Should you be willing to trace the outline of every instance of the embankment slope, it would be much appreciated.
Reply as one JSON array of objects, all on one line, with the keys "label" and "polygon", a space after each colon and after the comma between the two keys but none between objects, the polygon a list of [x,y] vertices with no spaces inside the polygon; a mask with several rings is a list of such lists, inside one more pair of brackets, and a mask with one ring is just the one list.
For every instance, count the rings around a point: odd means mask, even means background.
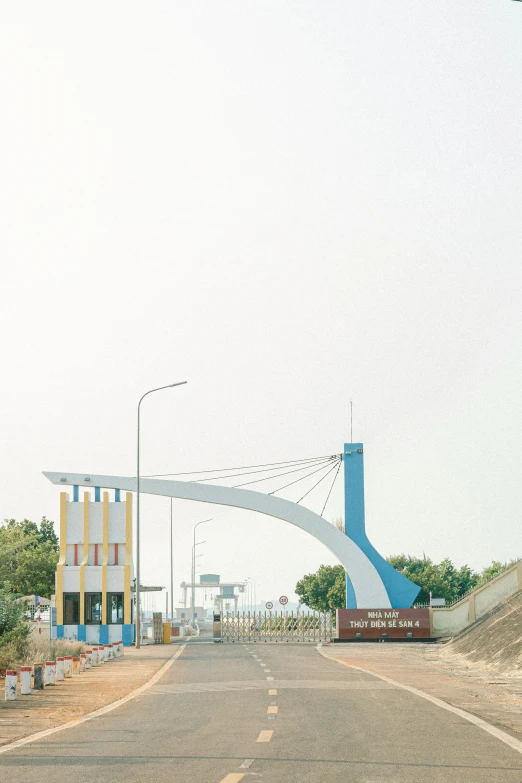
[{"label": "embankment slope", "polygon": [[461,663],[465,663],[474,668],[484,668],[506,676],[522,676],[522,589],[501,603],[451,640],[442,651],[442,658],[457,660]]}]

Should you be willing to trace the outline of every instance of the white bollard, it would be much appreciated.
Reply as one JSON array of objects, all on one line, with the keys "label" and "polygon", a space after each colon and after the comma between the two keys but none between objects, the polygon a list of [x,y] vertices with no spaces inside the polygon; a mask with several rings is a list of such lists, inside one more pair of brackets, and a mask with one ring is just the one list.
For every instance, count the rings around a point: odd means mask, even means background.
[{"label": "white bollard", "polygon": [[98,661],[99,665],[103,665],[105,663],[104,650],[103,646],[98,646],[97,649],[98,657]]},{"label": "white bollard", "polygon": [[45,685],[48,686],[55,685],[55,661],[46,661],[45,666]]},{"label": "white bollard", "polygon": [[119,642],[115,642],[112,646],[113,650],[113,654],[115,658],[119,658],[120,656],[119,646]]},{"label": "white bollard", "polygon": [[120,640],[119,644],[120,656],[123,656],[124,654],[124,648],[123,641]]},{"label": "white bollard", "polygon": [[64,656],[64,677],[67,678],[71,678],[72,676],[72,656]]},{"label": "white bollard", "polygon": [[64,658],[62,657],[57,657],[56,660],[56,682],[65,680],[64,679]]},{"label": "white bollard", "polygon": [[86,669],[87,657],[85,653],[81,653],[80,656],[79,670],[80,672],[81,673],[85,672]]},{"label": "white bollard", "polygon": [[20,671],[21,695],[31,695],[32,693],[31,683],[32,673],[32,667],[28,666],[21,666]]},{"label": "white bollard", "polygon": [[92,649],[87,649],[85,655],[86,655],[85,668],[86,669],[88,669],[92,668]]},{"label": "white bollard", "polygon": [[75,675],[80,673],[80,657],[73,657],[72,660],[72,674]]},{"label": "white bollard", "polygon": [[110,645],[107,645],[108,651],[108,660],[113,660],[114,658],[114,653],[112,644],[108,644]]},{"label": "white bollard", "polygon": [[5,691],[5,701],[12,701],[17,699],[17,674],[15,670],[6,670]]},{"label": "white bollard", "polygon": [[103,645],[103,650],[104,662],[107,662],[109,659],[109,646],[107,645]]}]

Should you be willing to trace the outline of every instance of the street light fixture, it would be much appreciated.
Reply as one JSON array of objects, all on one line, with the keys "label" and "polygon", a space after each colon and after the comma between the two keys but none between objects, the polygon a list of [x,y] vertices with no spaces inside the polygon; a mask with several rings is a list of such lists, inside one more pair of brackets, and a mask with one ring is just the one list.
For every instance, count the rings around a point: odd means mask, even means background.
[{"label": "street light fixture", "polygon": [[[199,525],[212,520],[212,518],[208,518],[210,519],[202,520],[194,525],[193,536],[192,559],[192,624],[194,627],[195,619],[195,561],[196,533],[196,529]],[[206,543],[204,542],[197,542],[200,543]]]},{"label": "street light fixture", "polygon": [[137,506],[136,545],[137,549],[136,566],[136,650],[141,647],[141,627],[140,604],[140,502],[140,407],[144,398],[150,394],[161,390],[178,386],[185,385],[188,381],[184,381],[152,389],[143,394],[138,403],[137,418]]}]

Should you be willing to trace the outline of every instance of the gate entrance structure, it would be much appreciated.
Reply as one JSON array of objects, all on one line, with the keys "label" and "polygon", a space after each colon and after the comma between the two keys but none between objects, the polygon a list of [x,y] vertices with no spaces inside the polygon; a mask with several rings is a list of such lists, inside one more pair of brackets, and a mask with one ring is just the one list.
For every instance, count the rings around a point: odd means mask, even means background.
[{"label": "gate entrance structure", "polygon": [[[249,480],[233,487],[205,483],[209,478],[196,478],[192,482],[160,478],[140,477],[140,489],[143,493],[241,508],[274,517],[293,524],[313,536],[327,547],[338,559],[346,571],[346,608],[410,608],[420,589],[392,567],[375,549],[368,539],[365,528],[363,451],[362,442],[344,445],[343,453],[313,460],[298,460],[286,471],[280,469],[279,476],[309,470],[305,478],[322,471],[338,470],[344,462],[345,492],[345,533],[328,522],[323,517],[300,504],[274,495],[278,492],[303,479],[291,479],[283,486],[269,494],[242,488],[246,485],[268,480],[264,478]],[[53,483],[59,485],[73,485],[78,492],[79,486],[131,491],[137,491],[137,478],[77,473],[57,473],[44,472],[45,476]],[[270,467],[248,473],[217,475],[214,480],[266,472]],[[310,493],[310,489],[300,500]]]},{"label": "gate entrance structure", "polygon": [[293,642],[297,643],[330,642],[332,635],[332,615],[329,611],[325,613],[313,612],[271,612],[237,613],[224,613],[221,617],[221,641],[232,643],[238,642],[285,643]]}]

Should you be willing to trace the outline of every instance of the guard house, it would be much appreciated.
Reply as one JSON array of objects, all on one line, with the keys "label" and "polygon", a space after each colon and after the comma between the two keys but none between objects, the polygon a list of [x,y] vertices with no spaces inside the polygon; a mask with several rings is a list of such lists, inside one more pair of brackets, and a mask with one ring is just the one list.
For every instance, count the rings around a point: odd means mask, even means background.
[{"label": "guard house", "polygon": [[66,492],[60,493],[60,550],[56,573],[56,630],[53,636],[84,641],[90,644],[102,644],[122,640],[127,647],[134,642],[134,629],[132,617],[131,584],[133,577],[132,552],[132,492],[127,492],[122,502],[119,489],[114,490],[114,501],[109,502],[109,492],[105,491],[102,498],[100,488],[95,487],[93,493],[83,492],[83,502],[79,501],[79,487],[74,485],[72,502]]}]

